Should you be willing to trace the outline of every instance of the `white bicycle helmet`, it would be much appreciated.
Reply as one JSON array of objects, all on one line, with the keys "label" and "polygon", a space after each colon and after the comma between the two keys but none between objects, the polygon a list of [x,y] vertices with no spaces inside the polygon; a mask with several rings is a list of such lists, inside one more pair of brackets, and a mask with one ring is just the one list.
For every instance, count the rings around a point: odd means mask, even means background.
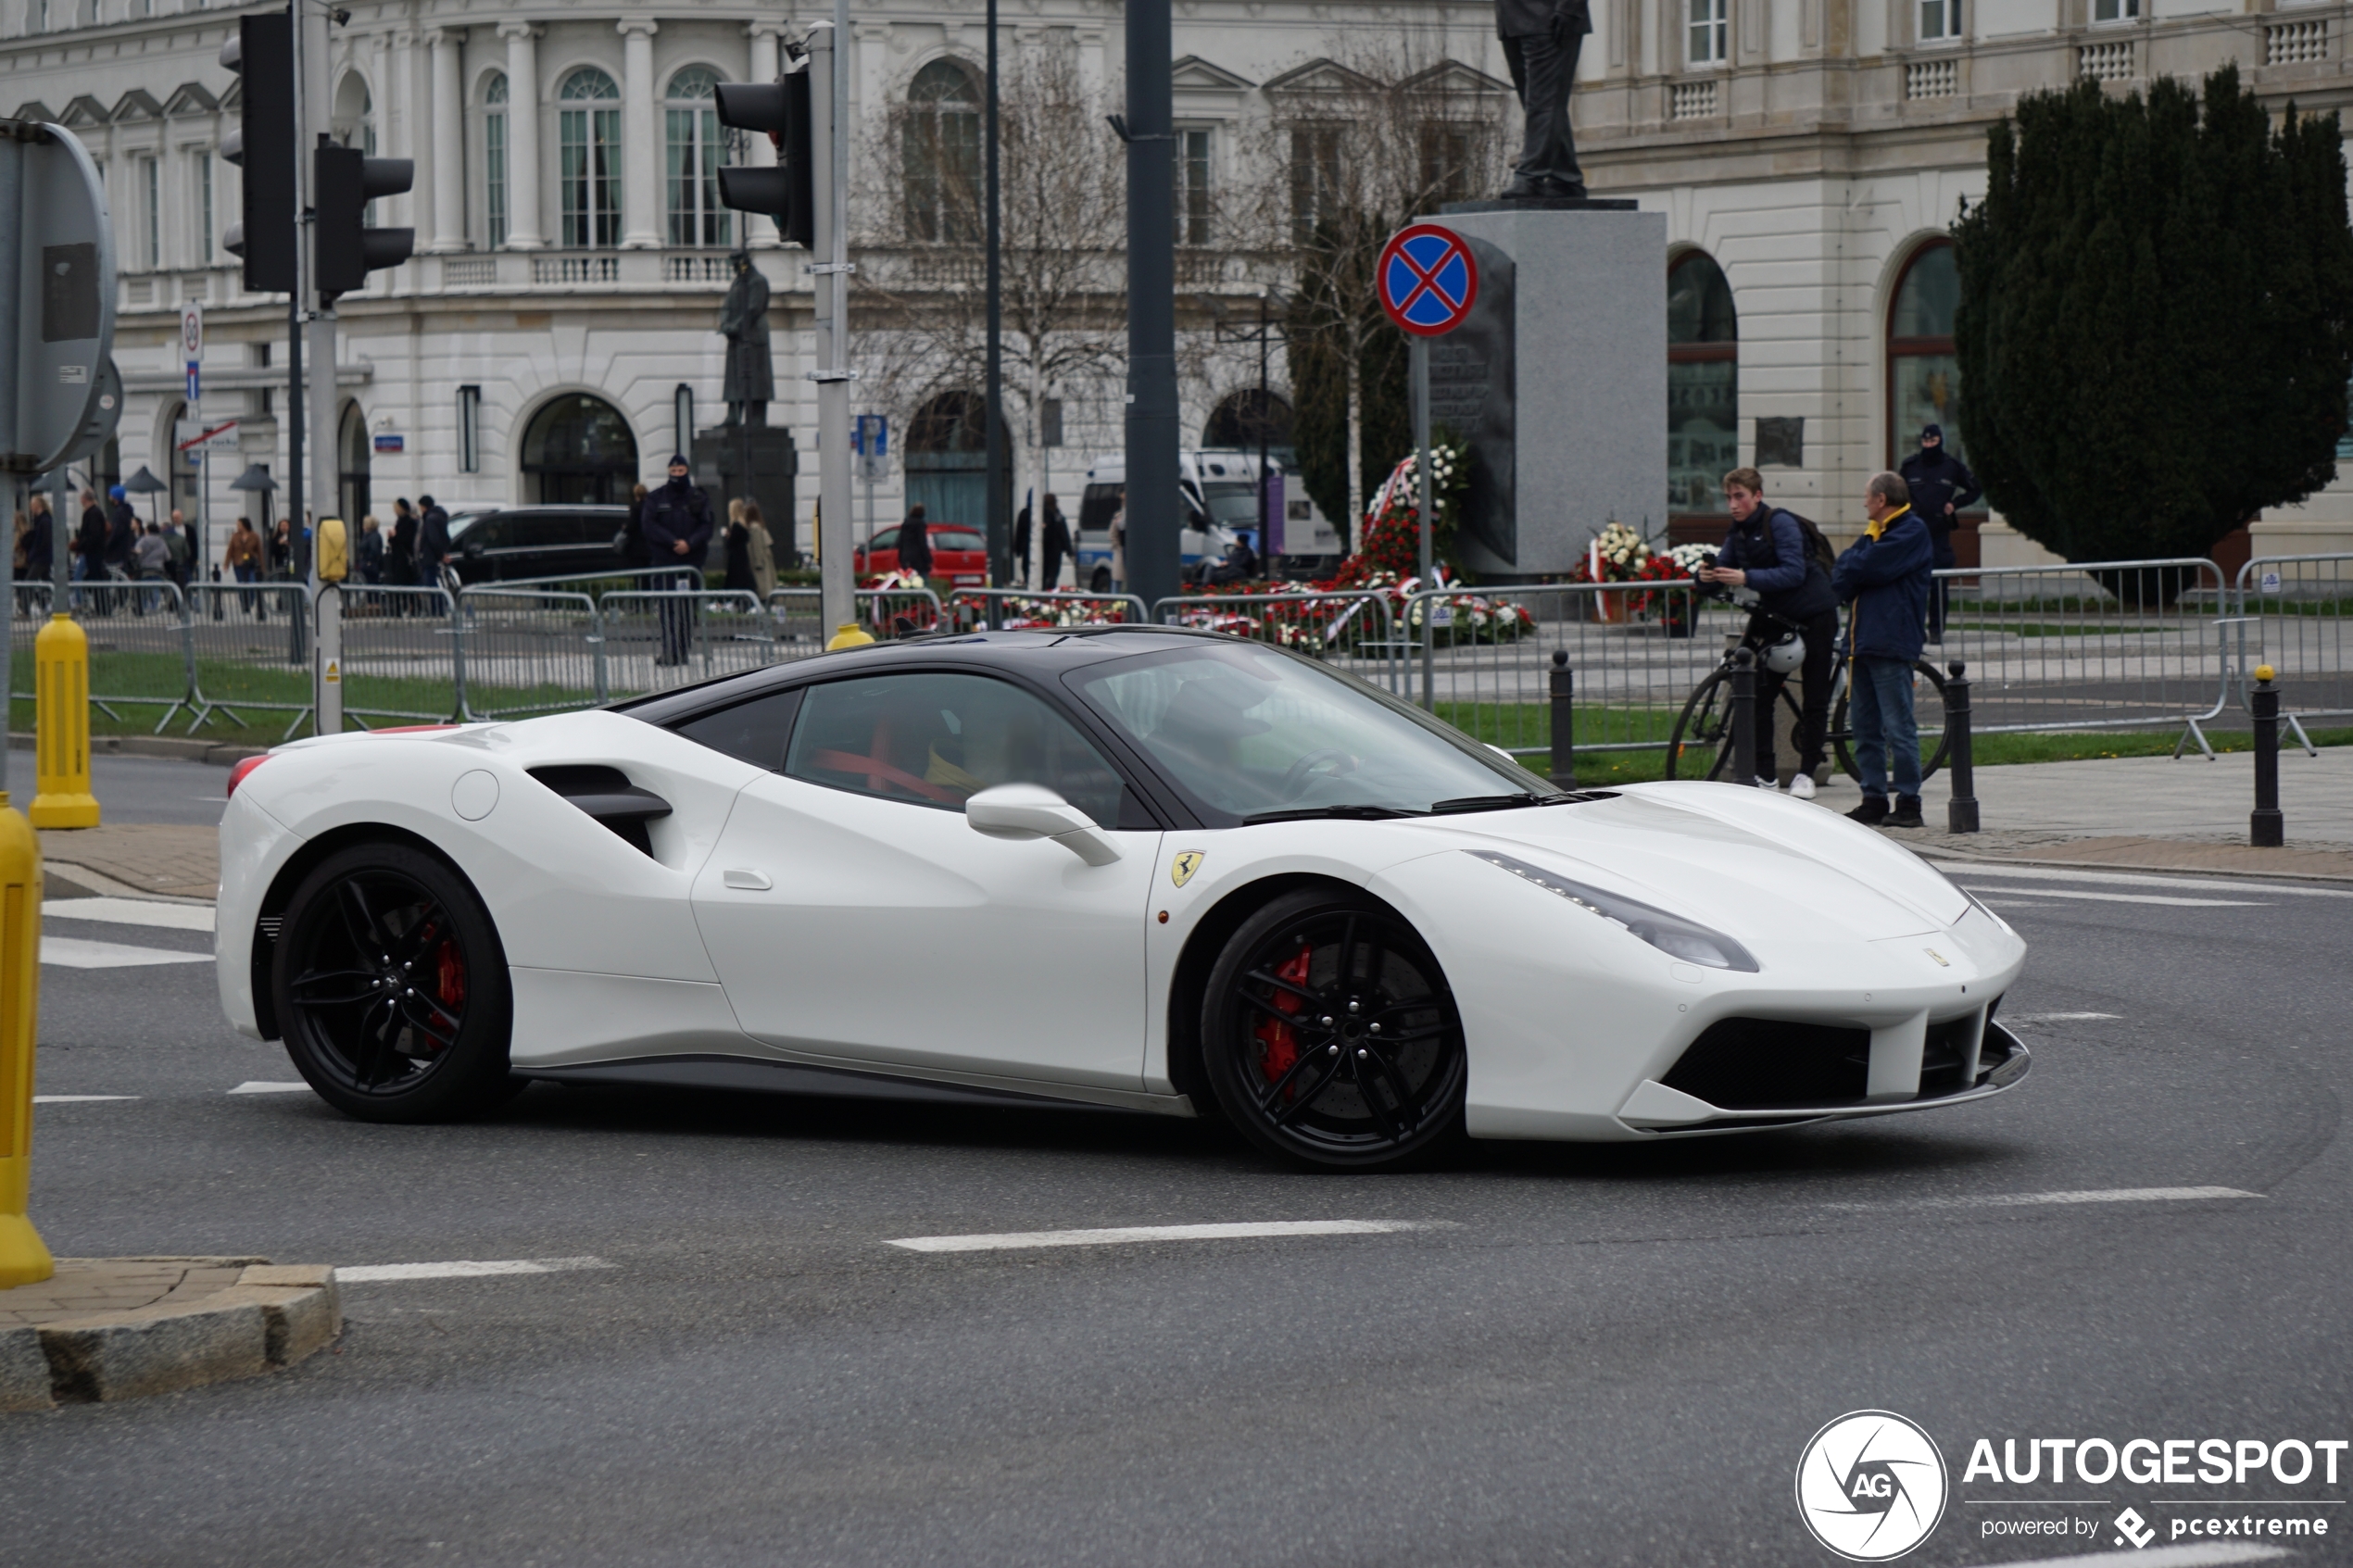
[{"label": "white bicycle helmet", "polygon": [[1802,670],[1806,649],[1803,635],[1792,629],[1777,640],[1765,646],[1760,654],[1759,663],[1763,670],[1774,674],[1787,676]]}]

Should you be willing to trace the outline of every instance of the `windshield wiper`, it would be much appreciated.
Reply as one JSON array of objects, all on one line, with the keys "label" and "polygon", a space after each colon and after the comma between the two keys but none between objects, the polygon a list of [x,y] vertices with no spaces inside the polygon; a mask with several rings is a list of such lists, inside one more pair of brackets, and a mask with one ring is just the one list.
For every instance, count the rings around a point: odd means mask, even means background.
[{"label": "windshield wiper", "polygon": [[1430,809],[1431,814],[1441,814],[1570,804],[1614,797],[1614,793],[1567,791],[1549,795],[1536,795],[1529,792],[1460,797],[1435,802]]},{"label": "windshield wiper", "polygon": [[1245,816],[1244,825],[1314,819],[1383,820],[1414,816],[1419,813],[1395,808],[1368,804],[1343,804],[1268,811]]}]

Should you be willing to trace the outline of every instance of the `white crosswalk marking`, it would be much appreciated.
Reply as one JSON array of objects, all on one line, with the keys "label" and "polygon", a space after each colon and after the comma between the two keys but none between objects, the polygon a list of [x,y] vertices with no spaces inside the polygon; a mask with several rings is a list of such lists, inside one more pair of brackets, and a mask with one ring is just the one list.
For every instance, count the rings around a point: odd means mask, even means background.
[{"label": "white crosswalk marking", "polygon": [[537,1260],[480,1261],[469,1260],[338,1267],[334,1273],[338,1284],[526,1275],[614,1267],[604,1260],[592,1256]]},{"label": "white crosswalk marking", "polygon": [[233,1095],[309,1092],[311,1086],[304,1081],[246,1081],[225,1092]]},{"label": "white crosswalk marking", "polygon": [[946,1252],[1104,1245],[1177,1240],[1203,1240],[1310,1236],[1384,1234],[1435,1227],[1427,1222],[1340,1220],[1212,1223],[925,1236],[889,1240],[888,1245],[915,1251]]},{"label": "white crosswalk marking", "polygon": [[2068,899],[2176,907],[2210,908],[2249,908],[2271,907],[2266,901],[2198,898],[2154,895],[2138,895],[2081,889],[2041,887],[2020,889],[2006,887],[1981,887],[1963,883],[1964,887],[1971,893],[1994,895],[2003,907],[2032,908],[2044,899]]},{"label": "white crosswalk marking", "polygon": [[213,955],[138,947],[101,941],[44,935],[41,940],[41,962],[45,965],[83,969],[97,969],[178,964],[208,964],[214,961]]},{"label": "white crosswalk marking", "polygon": [[44,902],[44,919],[81,920],[168,929],[209,932],[215,931],[215,909],[211,905],[166,903],[158,901],[116,897],[76,897]]},{"label": "white crosswalk marking", "polygon": [[[2353,890],[2322,886],[2185,875],[2136,873],[2053,867],[2004,865],[1980,861],[1939,859],[1933,862],[1939,870],[1957,881],[1983,878],[2020,882],[2052,882],[2327,898],[2353,898]],[[2018,892],[2040,891],[2020,887]]]},{"label": "white crosswalk marking", "polygon": [[2219,1199],[2260,1198],[2262,1194],[2222,1186],[2181,1186],[2064,1191],[2027,1194],[2006,1194],[1891,1200],[1880,1203],[1841,1202],[1824,1206],[1834,1210],[1861,1210],[1892,1208],[1988,1208],[2132,1202],[2183,1201]]},{"label": "white crosswalk marking", "polygon": [[129,1100],[135,1099],[141,1097],[113,1095],[37,1095],[32,1098],[35,1105]]}]

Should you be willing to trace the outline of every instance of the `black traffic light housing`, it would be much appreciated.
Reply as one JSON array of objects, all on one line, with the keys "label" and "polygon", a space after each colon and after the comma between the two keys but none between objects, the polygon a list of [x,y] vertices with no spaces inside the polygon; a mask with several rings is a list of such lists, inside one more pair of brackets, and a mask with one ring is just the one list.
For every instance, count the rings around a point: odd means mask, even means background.
[{"label": "black traffic light housing", "polygon": [[220,65],[241,76],[239,126],[226,138],[220,156],[244,170],[240,220],[228,226],[222,246],[242,260],[246,291],[293,294],[298,286],[296,238],[296,132],[294,99],[293,40],[290,17],[283,13],[244,16],[219,55]]},{"label": "black traffic light housing", "polygon": [[366,204],[377,198],[409,193],[414,182],[413,160],[366,157],[358,150],[327,144],[316,148],[314,174],[318,288],[321,295],[333,296],[363,287],[368,272],[397,266],[410,258],[414,245],[414,229],[369,228],[365,222]]},{"label": "black traffic light housing", "polygon": [[771,216],[786,243],[813,247],[814,209],[812,112],[809,74],[805,58],[774,83],[720,83],[717,90],[717,114],[723,125],[770,135],[779,148],[777,168],[722,167],[718,171],[721,200],[732,208]]}]

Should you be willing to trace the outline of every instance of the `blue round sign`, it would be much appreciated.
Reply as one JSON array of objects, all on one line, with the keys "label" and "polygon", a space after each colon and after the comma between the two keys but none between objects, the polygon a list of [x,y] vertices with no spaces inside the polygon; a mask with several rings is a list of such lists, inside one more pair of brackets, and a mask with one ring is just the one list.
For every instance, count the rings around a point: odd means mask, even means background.
[{"label": "blue round sign", "polygon": [[1377,276],[1383,310],[1401,330],[1418,336],[1441,336],[1459,326],[1472,308],[1478,291],[1477,265],[1466,241],[1453,232],[1435,223],[1417,223],[1402,230],[1388,242],[1377,264]]}]

